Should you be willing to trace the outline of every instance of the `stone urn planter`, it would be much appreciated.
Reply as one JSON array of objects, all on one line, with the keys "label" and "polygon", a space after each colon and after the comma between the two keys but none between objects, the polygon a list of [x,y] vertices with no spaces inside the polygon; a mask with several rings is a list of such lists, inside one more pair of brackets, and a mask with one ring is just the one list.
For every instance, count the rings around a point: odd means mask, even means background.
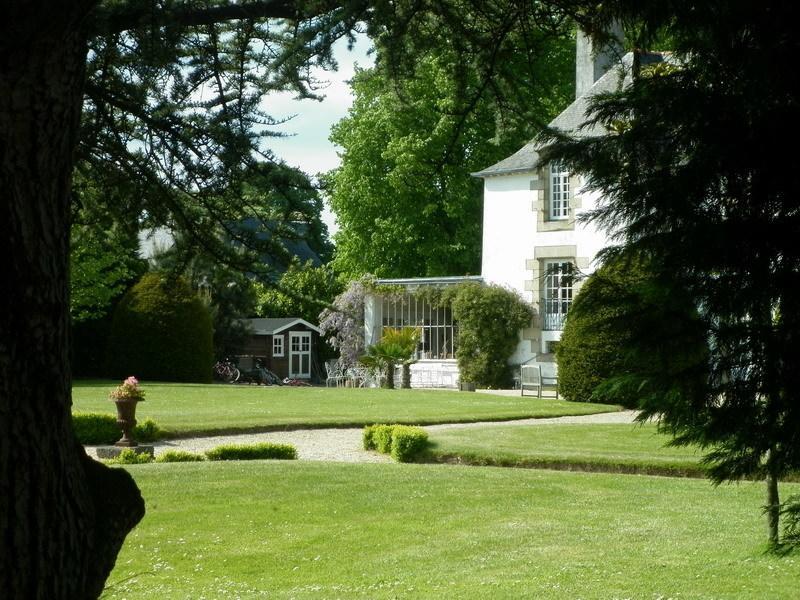
[{"label": "stone urn planter", "polygon": [[113,445],[121,447],[134,447],[138,445],[133,436],[133,430],[137,422],[135,418],[136,406],[140,399],[129,398],[127,399],[114,399],[117,412],[117,424],[120,428],[122,432],[122,437]]},{"label": "stone urn planter", "polygon": [[133,437],[133,430],[137,422],[135,416],[137,403],[144,400],[144,392],[139,386],[138,380],[134,377],[130,376],[119,386],[109,394],[109,398],[115,403],[117,411],[117,424],[120,428],[122,432],[122,438],[115,443],[115,446],[122,447],[136,447],[138,444]]}]

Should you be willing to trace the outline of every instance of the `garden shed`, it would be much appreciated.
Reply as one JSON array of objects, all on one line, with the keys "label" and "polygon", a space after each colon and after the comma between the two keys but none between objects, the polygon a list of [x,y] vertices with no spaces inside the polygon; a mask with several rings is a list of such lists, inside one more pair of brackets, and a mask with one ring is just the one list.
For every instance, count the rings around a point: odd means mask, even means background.
[{"label": "garden shed", "polygon": [[[253,318],[244,320],[251,330],[251,334],[243,346],[240,354],[251,359],[245,362],[252,362],[256,359],[261,359],[265,367],[282,378],[319,381],[321,375],[319,356],[321,331],[318,327],[300,318],[289,317],[285,318]],[[246,369],[251,365],[243,365]]]}]

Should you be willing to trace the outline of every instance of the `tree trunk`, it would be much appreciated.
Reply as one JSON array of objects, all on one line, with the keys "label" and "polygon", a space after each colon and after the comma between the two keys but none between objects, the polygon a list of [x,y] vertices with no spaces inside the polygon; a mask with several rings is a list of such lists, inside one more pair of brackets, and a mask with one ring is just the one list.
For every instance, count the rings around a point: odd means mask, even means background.
[{"label": "tree trunk", "polygon": [[402,371],[401,388],[406,389],[410,389],[411,385],[411,363],[406,361],[402,363]]},{"label": "tree trunk", "polygon": [[88,458],[73,436],[71,424],[71,377],[69,369],[68,262],[70,178],[79,125],[87,44],[80,25],[95,2],[29,2],[6,3],[0,37],[0,257],[0,410],[0,596],[5,598],[80,599],[98,597],[127,533],[143,517],[144,503],[131,477],[122,469],[110,469]]},{"label": "tree trunk", "polygon": [[395,387],[394,377],[395,369],[395,363],[392,361],[388,361],[386,367],[386,376],[384,386],[387,389],[394,389]]},{"label": "tree trunk", "polygon": [[768,459],[766,482],[767,493],[765,509],[767,520],[769,544],[774,547],[778,545],[780,540],[779,536],[780,504],[778,484],[778,477]]}]

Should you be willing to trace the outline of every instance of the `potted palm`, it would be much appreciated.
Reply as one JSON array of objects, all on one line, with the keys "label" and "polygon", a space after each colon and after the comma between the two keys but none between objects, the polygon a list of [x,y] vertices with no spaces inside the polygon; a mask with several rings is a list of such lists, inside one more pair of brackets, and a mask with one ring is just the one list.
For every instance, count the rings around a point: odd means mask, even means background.
[{"label": "potted palm", "polygon": [[126,447],[134,447],[139,445],[133,438],[132,432],[137,422],[135,418],[136,404],[145,399],[145,392],[140,388],[138,380],[133,376],[129,376],[118,386],[110,392],[109,398],[115,402],[117,413],[117,423],[122,431],[122,438],[114,444],[115,446]]},{"label": "potted palm", "polygon": [[362,363],[370,367],[382,368],[386,370],[385,388],[394,388],[394,373],[396,364],[400,364],[402,368],[401,388],[410,388],[410,366],[415,361],[414,356],[419,340],[419,330],[415,328],[385,328],[381,340],[377,343],[367,348],[367,354],[360,359]]}]

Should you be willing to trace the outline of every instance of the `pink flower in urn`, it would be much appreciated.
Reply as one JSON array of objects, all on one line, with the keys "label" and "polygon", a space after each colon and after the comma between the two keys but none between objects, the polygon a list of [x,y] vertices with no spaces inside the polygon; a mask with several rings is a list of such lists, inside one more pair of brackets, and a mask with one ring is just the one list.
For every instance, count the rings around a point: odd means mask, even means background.
[{"label": "pink flower in urn", "polygon": [[140,388],[138,379],[134,376],[129,376],[116,388],[110,392],[109,399],[114,400],[135,400],[142,401],[144,400],[145,392]]}]

